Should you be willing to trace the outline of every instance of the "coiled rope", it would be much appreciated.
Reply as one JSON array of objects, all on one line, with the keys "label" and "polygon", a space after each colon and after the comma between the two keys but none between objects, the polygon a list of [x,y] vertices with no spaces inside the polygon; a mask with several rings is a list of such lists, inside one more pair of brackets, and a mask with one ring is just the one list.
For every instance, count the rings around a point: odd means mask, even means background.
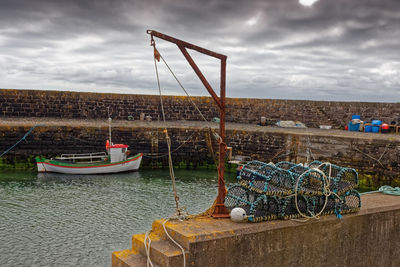
[{"label": "coiled rope", "polygon": [[3,152],[0,156],[0,158],[16,147],[19,143],[25,140],[26,142],[26,139],[33,131],[36,127],[44,126],[46,125],[38,124],[34,126],[27,132],[26,132],[24,136],[12,146]]},{"label": "coiled rope", "polygon": [[393,187],[386,185],[382,186],[381,186],[378,190],[366,192],[360,193],[361,195],[375,193],[381,193],[391,195],[400,196],[400,187]]}]

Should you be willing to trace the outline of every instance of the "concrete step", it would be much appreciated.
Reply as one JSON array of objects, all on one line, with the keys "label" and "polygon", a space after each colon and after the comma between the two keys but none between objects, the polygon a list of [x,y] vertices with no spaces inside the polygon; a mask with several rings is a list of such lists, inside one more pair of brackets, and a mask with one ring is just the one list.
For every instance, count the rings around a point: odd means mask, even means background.
[{"label": "concrete step", "polygon": [[[128,250],[117,251],[112,253],[112,267],[142,267],[147,266],[147,257],[144,255],[140,254],[135,251],[131,249],[126,249]],[[153,267],[161,267],[158,265],[153,263]]]},{"label": "concrete step", "polygon": [[[191,237],[183,234],[175,229],[175,225],[174,221],[169,221],[165,223],[165,227],[167,230],[169,235],[179,244],[186,250],[189,250],[189,246],[191,239]],[[165,240],[169,240],[168,236],[166,234],[162,224],[164,220],[154,220],[152,226],[152,233],[154,233],[162,239]]]},{"label": "concrete step", "polygon": [[[162,239],[158,234],[152,232],[149,236],[151,240],[150,249],[150,258],[152,262],[161,266],[170,267],[183,266],[183,255],[181,249],[169,240]],[[144,234],[137,234],[132,236],[132,250],[142,255],[146,255],[146,252],[144,244],[145,236]],[[188,256],[187,250],[185,250],[186,260]]]}]

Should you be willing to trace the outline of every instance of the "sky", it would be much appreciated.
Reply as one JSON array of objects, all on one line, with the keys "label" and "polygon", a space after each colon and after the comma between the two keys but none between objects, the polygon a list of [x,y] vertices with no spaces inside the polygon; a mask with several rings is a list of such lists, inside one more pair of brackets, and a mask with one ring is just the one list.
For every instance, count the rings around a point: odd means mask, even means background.
[{"label": "sky", "polygon": [[[127,94],[158,94],[153,54],[147,29],[155,30],[228,56],[226,97],[349,101],[400,102],[400,0],[213,0],[134,1],[126,0],[73,0],[69,1],[31,0],[0,0],[0,88],[122,93]],[[156,38],[157,48],[189,94],[207,96],[207,92],[176,45]],[[219,94],[219,61],[189,49],[189,51],[215,91]],[[167,95],[185,95],[164,64],[160,62],[158,66],[162,93]]]}]

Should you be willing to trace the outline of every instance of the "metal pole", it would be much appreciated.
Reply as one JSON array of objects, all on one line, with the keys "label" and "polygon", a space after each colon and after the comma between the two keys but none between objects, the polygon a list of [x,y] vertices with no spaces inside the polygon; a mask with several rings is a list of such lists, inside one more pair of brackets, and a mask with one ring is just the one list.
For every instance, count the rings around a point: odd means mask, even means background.
[{"label": "metal pole", "polygon": [[229,213],[224,205],[224,202],[226,194],[226,190],[224,178],[224,172],[226,151],[225,134],[225,111],[226,75],[226,59],[221,59],[221,67],[220,90],[220,101],[221,105],[220,110],[220,138],[221,138],[219,146],[219,155],[218,178],[218,194],[217,198],[216,207],[213,214],[213,217],[220,218],[224,218],[229,217]]}]

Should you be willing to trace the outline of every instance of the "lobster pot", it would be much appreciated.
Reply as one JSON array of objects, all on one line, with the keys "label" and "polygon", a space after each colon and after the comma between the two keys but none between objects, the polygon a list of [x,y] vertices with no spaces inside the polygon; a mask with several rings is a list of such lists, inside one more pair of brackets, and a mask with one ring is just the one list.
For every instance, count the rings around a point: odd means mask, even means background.
[{"label": "lobster pot", "polygon": [[234,185],[230,187],[229,187],[226,195],[224,204],[227,209],[230,210],[237,207],[243,208],[246,212],[246,214],[250,214],[250,210],[259,195],[242,187],[238,185]]},{"label": "lobster pot", "polygon": [[341,202],[340,213],[343,214],[348,213],[357,212],[360,210],[361,206],[361,200],[359,192],[355,190],[349,190],[351,191],[347,191],[342,197],[341,195]]},{"label": "lobster pot", "polygon": [[360,194],[355,190],[351,190],[344,193],[344,195],[339,196],[332,193],[329,197],[323,196],[318,196],[306,197],[308,206],[307,211],[311,214],[318,215],[323,209],[322,215],[334,214],[338,215],[355,212],[359,211],[361,204]]},{"label": "lobster pot", "polygon": [[278,216],[281,219],[285,219],[285,220],[289,219],[300,218],[301,216],[297,208],[299,209],[301,213],[310,216],[312,211],[311,209],[310,211],[310,206],[308,200],[308,198],[304,196],[297,196],[297,207],[296,206],[296,200],[294,196],[284,198],[280,198],[279,203],[280,201],[280,208]]},{"label": "lobster pot", "polygon": [[293,179],[292,174],[288,170],[282,169],[270,163],[266,164],[258,161],[252,161],[245,165],[242,169],[238,178],[240,185],[260,194],[265,194],[273,196],[282,195],[290,195],[293,191]]},{"label": "lobster pot", "polygon": [[343,194],[343,193],[351,190],[358,186],[358,174],[356,170],[351,168],[342,168],[342,169],[334,179],[336,188],[335,188],[338,193],[339,194]]},{"label": "lobster pot", "polygon": [[329,214],[340,214],[340,207],[341,199],[339,198],[335,195],[330,195],[329,197],[323,196],[316,196],[308,197],[308,210],[312,212],[313,215],[324,214],[324,215]]},{"label": "lobster pot", "polygon": [[356,170],[351,168],[341,167],[334,164],[325,164],[321,163],[319,169],[324,172],[324,173],[327,177],[331,177],[333,179],[338,183],[343,182],[342,188],[347,187],[347,189],[341,191],[343,191],[344,192],[350,190],[358,185],[358,174]]},{"label": "lobster pot", "polygon": [[276,170],[276,168],[273,164],[265,163],[258,161],[252,161],[243,166],[243,167],[239,174],[238,179],[240,181],[245,181],[249,183],[252,181],[263,180],[267,180],[269,175],[274,171]]},{"label": "lobster pot", "polygon": [[304,166],[301,164],[297,164],[295,165],[288,170],[293,174],[293,175],[297,177],[301,175],[310,169],[309,167],[305,166]]},{"label": "lobster pot", "polygon": [[249,216],[248,217],[248,221],[252,222],[256,222],[274,220],[278,218],[279,210],[279,202],[276,197],[273,197],[264,195],[260,195],[250,208]]},{"label": "lobster pot", "polygon": [[335,214],[339,216],[346,213],[355,212],[359,210],[361,206],[360,194],[354,189],[358,184],[358,174],[354,169],[342,167],[332,164],[323,163],[319,161],[312,161],[309,166],[287,162],[280,162],[275,165],[271,163],[265,163],[258,161],[253,161],[244,165],[238,177],[238,185],[231,186],[228,190],[225,200],[225,206],[230,210],[236,207],[242,207],[248,216],[248,220],[253,222],[273,220],[278,218],[285,219],[301,218],[302,216],[311,217],[318,215]]},{"label": "lobster pot", "polygon": [[296,182],[294,186],[294,191],[297,191],[299,195],[305,195],[309,196],[320,195],[324,194],[325,189],[324,186],[325,186],[327,182],[325,179],[324,175],[320,171],[313,169],[309,169],[303,173],[299,176],[295,178]]},{"label": "lobster pot", "polygon": [[294,179],[290,171],[283,169],[278,168],[270,175],[269,180],[267,186],[265,186],[263,191],[266,195],[277,196],[291,195],[293,192]]},{"label": "lobster pot", "polygon": [[298,165],[298,164],[291,162],[285,161],[281,161],[283,162],[279,162],[275,164],[276,167],[286,170],[288,170],[297,165]]},{"label": "lobster pot", "polygon": [[316,160],[315,160],[310,163],[308,165],[309,168],[317,168],[322,165],[324,164],[320,161]]},{"label": "lobster pot", "polygon": [[250,189],[258,193],[263,193],[265,188],[267,187],[270,176],[277,168],[272,164],[268,164],[257,161],[252,161],[245,165],[244,165],[238,177],[238,180],[241,185]]}]

